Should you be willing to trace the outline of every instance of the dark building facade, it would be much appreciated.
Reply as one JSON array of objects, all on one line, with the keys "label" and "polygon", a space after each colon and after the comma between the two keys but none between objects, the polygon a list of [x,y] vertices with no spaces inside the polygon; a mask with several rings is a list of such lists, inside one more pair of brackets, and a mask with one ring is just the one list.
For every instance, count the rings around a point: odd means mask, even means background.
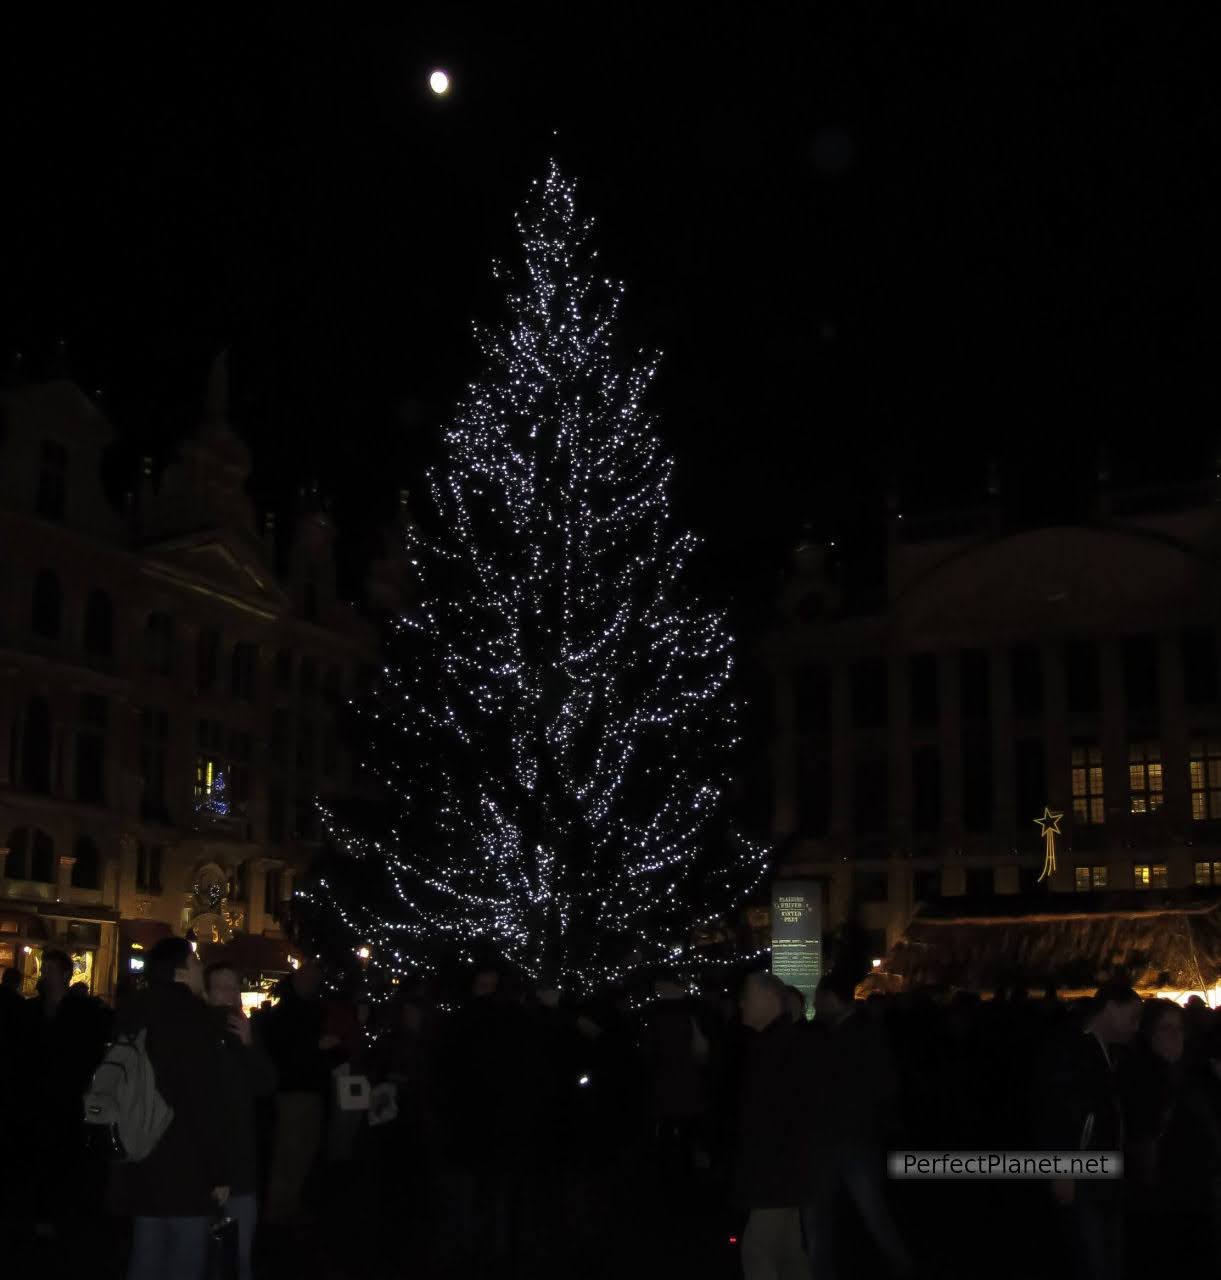
[{"label": "dark building facade", "polygon": [[[1221,714],[1218,675],[1221,586],[1221,508],[1204,488],[1109,497],[1087,523],[1006,531],[989,511],[917,527],[893,515],[883,595],[869,607],[847,608],[824,549],[807,541],[793,555],[779,622],[762,645],[772,707],[771,814],[780,872],[821,880],[830,924],[855,916],[868,933],[872,952],[880,957],[921,904],[949,896],[983,900],[995,895],[1221,885]],[[1063,813],[1055,874],[1041,882],[1045,848],[1037,819],[1046,807]]]},{"label": "dark building facade", "polygon": [[156,483],[149,462],[127,512],[115,511],[103,495],[100,463],[114,433],[96,405],[66,380],[0,392],[0,966],[17,965],[31,988],[45,947],[70,950],[80,979],[107,996],[125,971],[140,969],[141,950],[163,933],[193,931],[202,943],[245,943],[249,955],[285,956],[279,917],[319,835],[315,797],[351,789],[354,771],[340,732],[343,705],[377,660],[376,630],[336,597],[332,526],[326,512],[302,510],[279,558],[271,518],[260,533],[246,488],[251,456],[228,423],[224,358],[213,369],[201,423]]}]

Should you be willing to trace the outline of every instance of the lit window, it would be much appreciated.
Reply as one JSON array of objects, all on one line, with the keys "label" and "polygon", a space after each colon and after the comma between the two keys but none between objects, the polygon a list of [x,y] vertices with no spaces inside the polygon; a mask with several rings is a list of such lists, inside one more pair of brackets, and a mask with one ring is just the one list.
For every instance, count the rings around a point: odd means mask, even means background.
[{"label": "lit window", "polygon": [[1194,741],[1190,747],[1189,771],[1193,820],[1221,819],[1221,741]]},{"label": "lit window", "polygon": [[1163,768],[1160,756],[1160,744],[1144,742],[1130,745],[1129,753],[1130,813],[1135,814],[1153,813],[1161,809],[1163,804]]},{"label": "lit window", "polygon": [[1082,892],[1096,891],[1106,889],[1108,884],[1108,869],[1106,865],[1078,865],[1075,869],[1075,890]]},{"label": "lit window", "polygon": [[1073,746],[1071,757],[1071,775],[1074,822],[1097,825],[1105,822],[1102,755],[1100,746],[1095,745]]},{"label": "lit window", "polygon": [[1165,864],[1135,864],[1133,869],[1134,873],[1134,887],[1138,889],[1146,888],[1157,889],[1164,889],[1168,887],[1167,868]]},{"label": "lit window", "polygon": [[1221,861],[1196,861],[1194,865],[1194,885],[1203,887],[1214,886],[1221,887]]}]

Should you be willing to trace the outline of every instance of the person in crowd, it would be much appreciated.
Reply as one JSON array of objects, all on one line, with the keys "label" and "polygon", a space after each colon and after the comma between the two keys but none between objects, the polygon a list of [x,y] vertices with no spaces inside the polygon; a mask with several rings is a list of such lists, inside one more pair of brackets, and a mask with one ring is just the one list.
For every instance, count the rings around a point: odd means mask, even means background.
[{"label": "person in crowd", "polygon": [[809,1280],[810,1266],[803,1229],[802,1210],[813,1191],[813,1101],[820,1087],[813,1040],[791,1019],[785,984],[768,972],[750,974],[741,991],[741,1018],[748,1032],[742,1071],[737,1144],[732,1193],[735,1206],[749,1215],[742,1236],[742,1263],[745,1280]]},{"label": "person in crowd", "polygon": [[[72,984],[73,964],[66,952],[50,949],[43,953],[36,996],[26,1003],[25,1032],[22,1097],[27,1101],[36,1132],[31,1151],[33,1164],[32,1191],[35,1234],[44,1239],[63,1234],[79,1236],[79,1223],[68,1223],[100,1203],[103,1191],[104,1166],[84,1148],[82,1097],[107,1044],[111,1016],[101,1001],[91,996],[85,983]],[[83,1188],[80,1199],[67,1199],[61,1194],[65,1177]]]},{"label": "person in crowd", "polygon": [[[1124,1147],[1124,1116],[1116,1062],[1117,1053],[1135,1037],[1141,1020],[1141,999],[1131,987],[1117,979],[1102,983],[1090,1003],[1083,1025],[1070,1031],[1053,1045],[1041,1070],[1036,1072],[1035,1131],[1039,1148],[1057,1151],[1119,1152]],[[1063,1219],[1062,1226],[1073,1275],[1088,1280],[1112,1280],[1123,1275],[1123,1227],[1120,1189],[1117,1181],[1069,1179],[1054,1179],[1049,1189]]]},{"label": "person in crowd", "polygon": [[1184,1274],[1205,1263],[1215,1271],[1221,1259],[1215,1252],[1214,1215],[1221,1178],[1221,1129],[1204,1080],[1186,1056],[1187,1015],[1176,1003],[1159,999],[1146,1001],[1134,1050],[1121,1066],[1120,1077],[1125,1117],[1125,1185],[1129,1211],[1130,1264],[1133,1275],[1159,1269]]},{"label": "person in crowd", "polygon": [[646,1014],[641,1045],[651,1072],[653,1113],[657,1147],[661,1166],[668,1176],[688,1176],[694,1171],[704,1136],[704,1124],[708,1101],[709,1039],[687,987],[674,972],[663,973],[654,981],[654,1002]]},{"label": "person in crowd", "polygon": [[302,1196],[321,1150],[327,1101],[332,1082],[332,1072],[341,1060],[339,1037],[325,1029],[326,1012],[321,996],[322,973],[316,965],[307,961],[277,986],[278,1003],[258,1015],[255,1029],[274,1066],[277,1077],[274,1128],[266,1203],[268,1223],[298,1231],[304,1224]]},{"label": "person in crowd", "polygon": [[190,943],[175,936],[159,941],[147,957],[148,989],[132,999],[119,1021],[118,1031],[130,1035],[146,1030],[145,1044],[158,1091],[173,1113],[168,1129],[145,1159],[117,1165],[117,1206],[135,1218],[128,1280],[165,1280],[169,1277],[201,1277],[207,1264],[210,1229],[216,1213],[228,1201],[234,1170],[233,1127],[226,1110],[224,1045],[217,1020],[204,1001],[203,968]]},{"label": "person in crowd", "polygon": [[815,1023],[825,1029],[823,1077],[825,1083],[819,1094],[816,1161],[818,1175],[807,1211],[808,1229],[817,1276],[829,1277],[844,1269],[844,1260],[837,1256],[838,1203],[844,1194],[851,1201],[893,1276],[908,1276],[912,1270],[911,1260],[888,1204],[884,1168],[884,1138],[893,1118],[898,1078],[884,1026],[855,999],[853,981],[833,972],[821,978],[815,993]]},{"label": "person in crowd", "polygon": [[451,1198],[459,1220],[451,1226],[451,1246],[466,1255],[466,1265],[496,1275],[519,1264],[533,1248],[537,1205],[533,1202],[530,1174],[531,1146],[538,1124],[535,1081],[530,1078],[529,1026],[521,1007],[508,997],[502,974],[492,966],[475,971],[468,999],[452,1020],[444,1057],[448,1093],[447,1122],[455,1193]]},{"label": "person in crowd", "polygon": [[225,1115],[229,1125],[230,1193],[225,1210],[238,1224],[240,1279],[253,1280],[252,1253],[257,1217],[258,1172],[256,1126],[256,1099],[273,1094],[275,1087],[275,1071],[270,1059],[253,1037],[251,1022],[242,1008],[238,975],[230,965],[219,963],[209,965],[204,974],[205,997],[222,1019],[222,1074],[219,1082]]},{"label": "person in crowd", "polygon": [[801,1023],[805,1021],[807,1016],[807,1003],[804,993],[797,988],[789,985],[786,989],[786,1011],[794,1023]]}]

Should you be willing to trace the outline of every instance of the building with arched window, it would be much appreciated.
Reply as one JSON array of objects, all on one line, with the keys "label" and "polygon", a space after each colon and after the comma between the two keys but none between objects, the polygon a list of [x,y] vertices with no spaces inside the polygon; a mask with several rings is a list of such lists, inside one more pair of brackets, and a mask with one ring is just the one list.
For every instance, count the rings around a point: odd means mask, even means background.
[{"label": "building with arched window", "polygon": [[[1126,895],[1137,904],[1152,889],[1221,890],[1221,511],[1207,486],[1156,493],[1101,495],[1091,518],[1052,527],[1006,527],[993,510],[925,521],[892,518],[883,591],[852,598],[825,549],[808,541],[796,550],[784,590],[781,619],[765,640],[761,656],[771,684],[770,829],[781,873],[820,881],[831,927],[855,915],[879,957],[921,906],[952,898],[977,908],[997,899],[1053,893]],[[1046,846],[1039,824],[1046,808],[1061,815],[1055,868],[1044,875]]]},{"label": "building with arched window", "polygon": [[[252,956],[262,941],[283,956],[281,919],[318,836],[315,797],[352,786],[353,769],[339,730],[340,707],[377,658],[375,628],[336,598],[332,523],[316,503],[304,502],[281,550],[270,517],[261,531],[246,490],[249,452],[227,422],[224,360],[213,368],[200,425],[159,475],[147,459],[124,512],[115,511],[102,490],[102,460],[115,435],[96,405],[67,381],[0,390],[0,964],[16,963],[32,984],[43,948],[58,945],[73,953],[79,977],[106,995],[156,937],[189,931]],[[327,702],[318,697],[317,672],[327,671]],[[304,689],[293,676],[298,669],[314,674]]]}]

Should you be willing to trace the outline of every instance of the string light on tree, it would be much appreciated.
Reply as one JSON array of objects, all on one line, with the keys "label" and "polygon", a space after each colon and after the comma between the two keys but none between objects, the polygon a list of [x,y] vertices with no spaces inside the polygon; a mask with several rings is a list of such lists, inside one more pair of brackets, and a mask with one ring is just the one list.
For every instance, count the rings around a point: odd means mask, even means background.
[{"label": "string light on tree", "polygon": [[572,183],[552,163],[516,219],[520,262],[495,272],[508,289],[505,318],[477,334],[484,362],[443,435],[443,461],[429,477],[427,509],[408,535],[408,558],[418,573],[416,604],[391,627],[379,693],[364,712],[370,742],[364,762],[384,801],[380,821],[323,814],[339,854],[302,899],[356,943],[371,947],[376,965],[395,975],[450,960],[495,959],[532,978],[583,991],[622,977],[632,967],[662,961],[751,889],[763,871],[764,851],[729,832],[723,812],[737,736],[737,711],[729,691],[734,656],[723,618],[683,592],[681,583],[696,540],[673,529],[669,508],[673,469],[645,403],[657,357],[616,358],[615,330],[623,289],[600,271],[588,221],[577,214]]}]

